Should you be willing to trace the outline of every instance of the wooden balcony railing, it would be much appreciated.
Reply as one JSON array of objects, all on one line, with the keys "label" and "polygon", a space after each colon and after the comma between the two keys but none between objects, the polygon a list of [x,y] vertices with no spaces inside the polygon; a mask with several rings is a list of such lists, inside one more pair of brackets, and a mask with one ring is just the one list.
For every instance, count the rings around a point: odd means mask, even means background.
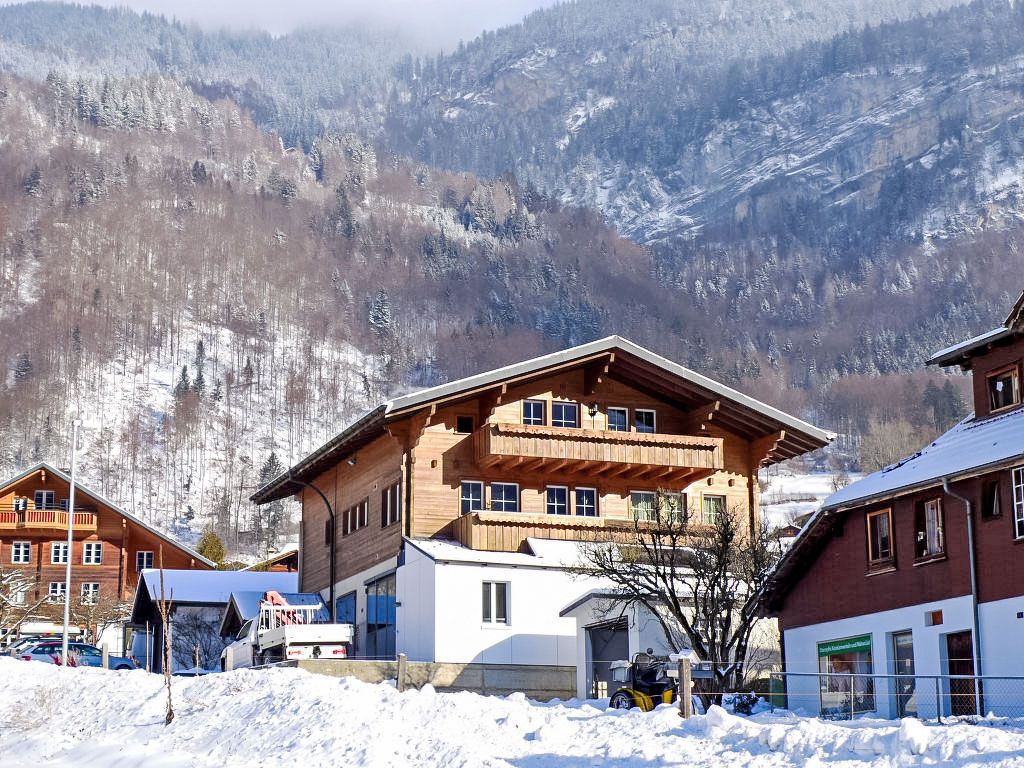
[{"label": "wooden balcony railing", "polygon": [[560,471],[578,471],[605,478],[626,474],[639,479],[660,479],[666,482],[693,481],[723,468],[723,438],[699,436],[621,432],[503,423],[483,425],[474,436],[477,462],[483,466],[507,466],[525,470]]},{"label": "wooden balcony railing", "polygon": [[446,529],[445,534],[466,547],[477,550],[516,552],[521,551],[526,538],[534,538],[577,541],[620,539],[629,541],[635,530],[635,524],[631,519],[600,517],[583,517],[571,515],[545,515],[481,511],[464,515],[452,521]]},{"label": "wooden balcony railing", "polygon": [[[17,510],[9,507],[0,509],[0,529],[67,529],[69,512],[57,509],[35,509]],[[73,525],[76,530],[97,530],[97,515],[91,511],[81,511],[75,510]]]}]

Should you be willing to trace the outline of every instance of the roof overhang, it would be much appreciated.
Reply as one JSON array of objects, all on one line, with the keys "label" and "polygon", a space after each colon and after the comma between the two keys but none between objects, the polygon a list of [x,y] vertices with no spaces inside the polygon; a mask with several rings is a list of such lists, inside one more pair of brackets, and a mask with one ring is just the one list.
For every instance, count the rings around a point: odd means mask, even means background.
[{"label": "roof overhang", "polygon": [[583,368],[587,387],[596,387],[605,377],[625,383],[691,413],[695,427],[711,419],[725,430],[750,440],[765,440],[763,464],[775,463],[827,445],[835,435],[669,360],[618,336],[606,338],[406,395],[385,403],[364,415],[333,439],[254,493],[250,498],[257,503],[265,503],[300,493],[303,485],[384,434],[389,424],[427,409],[433,410],[491,391],[499,391],[546,377],[564,370]]}]

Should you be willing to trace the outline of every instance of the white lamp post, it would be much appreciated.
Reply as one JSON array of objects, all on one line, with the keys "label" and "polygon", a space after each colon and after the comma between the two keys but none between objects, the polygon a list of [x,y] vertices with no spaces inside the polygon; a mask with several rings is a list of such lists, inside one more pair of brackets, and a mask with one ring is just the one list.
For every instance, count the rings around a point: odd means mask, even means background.
[{"label": "white lamp post", "polygon": [[75,489],[76,455],[78,429],[81,424],[80,418],[72,421],[71,472],[68,511],[66,567],[64,600],[62,647],[62,664],[64,668],[68,666],[69,623],[70,613],[70,590],[72,555],[73,537],[73,526],[75,506]]}]

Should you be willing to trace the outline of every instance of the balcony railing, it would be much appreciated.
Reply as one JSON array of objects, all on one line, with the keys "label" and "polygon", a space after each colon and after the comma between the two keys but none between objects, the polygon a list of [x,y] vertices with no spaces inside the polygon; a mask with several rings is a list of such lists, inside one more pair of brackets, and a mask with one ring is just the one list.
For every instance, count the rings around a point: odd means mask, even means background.
[{"label": "balcony railing", "polygon": [[465,547],[477,550],[518,552],[527,538],[535,538],[576,541],[629,539],[635,530],[635,523],[631,519],[602,517],[584,517],[572,515],[546,515],[481,511],[463,515],[451,522],[446,531],[446,535],[458,541]]},{"label": "balcony railing", "polygon": [[[54,509],[32,509],[18,510],[8,505],[0,509],[0,529],[67,529],[69,511]],[[92,511],[82,511],[76,510],[74,514],[74,528],[80,530],[95,530],[97,526],[97,515]]]},{"label": "balcony railing", "polygon": [[632,476],[662,479],[667,482],[693,481],[723,468],[723,438],[699,436],[621,432],[503,423],[483,425],[475,434],[476,457],[479,464],[486,466],[510,466],[528,470],[585,472],[597,476],[611,477],[628,473]]}]

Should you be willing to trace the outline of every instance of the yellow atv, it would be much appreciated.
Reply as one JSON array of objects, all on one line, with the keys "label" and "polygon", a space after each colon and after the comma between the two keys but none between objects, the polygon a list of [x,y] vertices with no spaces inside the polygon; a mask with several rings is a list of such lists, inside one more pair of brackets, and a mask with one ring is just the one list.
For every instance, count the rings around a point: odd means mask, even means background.
[{"label": "yellow atv", "polygon": [[634,655],[632,662],[626,661],[612,662],[610,666],[612,681],[623,684],[612,694],[609,704],[611,708],[624,709],[638,707],[646,713],[663,703],[673,703],[676,699],[676,682],[666,675],[666,658],[654,656],[648,653],[639,652]]}]

